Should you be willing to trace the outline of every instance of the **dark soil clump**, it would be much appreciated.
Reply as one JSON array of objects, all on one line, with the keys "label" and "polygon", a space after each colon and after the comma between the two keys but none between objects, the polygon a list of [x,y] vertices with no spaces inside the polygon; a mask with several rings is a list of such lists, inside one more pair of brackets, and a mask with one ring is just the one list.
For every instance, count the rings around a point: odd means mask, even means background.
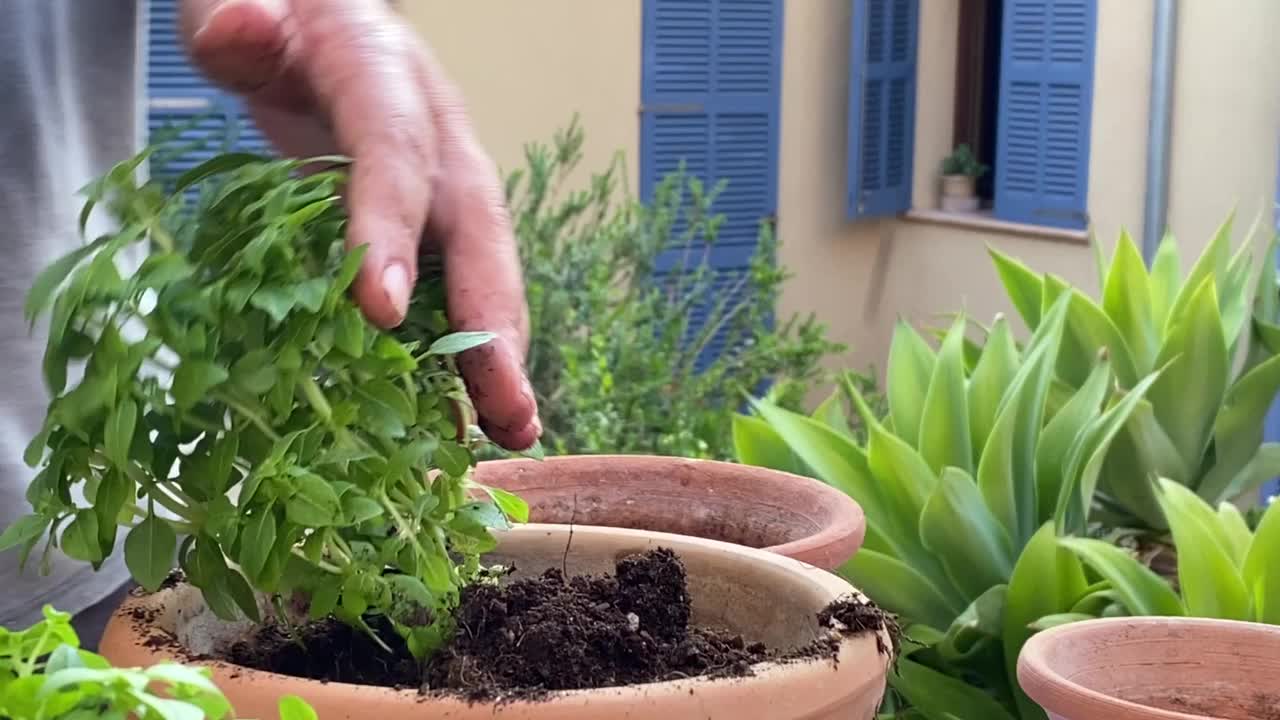
[{"label": "dark soil clump", "polygon": [[566,577],[558,570],[504,584],[478,583],[465,590],[455,616],[457,630],[450,644],[432,656],[424,667],[415,663],[393,631],[374,626],[379,638],[396,652],[390,656],[372,638],[337,621],[327,620],[297,629],[296,639],[270,625],[232,648],[226,659],[243,666],[321,680],[420,689],[424,692],[460,694],[472,700],[535,698],[553,691],[633,685],[699,676],[747,676],[755,663],[832,656],[839,647],[839,636],[896,627],[890,617],[864,601],[844,599],[828,607],[816,618],[825,632],[819,640],[805,647],[772,650],[749,638],[715,629],[690,625],[690,604],[684,566],[672,551],[661,549],[619,560],[614,575]]}]

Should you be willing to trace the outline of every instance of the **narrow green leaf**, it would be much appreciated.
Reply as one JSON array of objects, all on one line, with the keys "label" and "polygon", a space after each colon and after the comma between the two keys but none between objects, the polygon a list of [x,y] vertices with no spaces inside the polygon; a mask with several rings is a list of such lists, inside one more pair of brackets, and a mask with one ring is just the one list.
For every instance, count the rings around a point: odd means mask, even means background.
[{"label": "narrow green leaf", "polygon": [[1201,291],[1201,286],[1215,278],[1224,278],[1230,261],[1230,239],[1235,216],[1234,209],[1219,227],[1189,272],[1176,297],[1167,318],[1165,333],[1171,332],[1174,324],[1180,322],[1194,296]]},{"label": "narrow green leaf", "polygon": [[936,488],[928,500],[920,518],[920,534],[925,547],[939,557],[951,581],[967,597],[978,597],[990,587],[1007,582],[1015,561],[1008,533],[987,507],[975,482],[969,474],[957,468],[949,467],[944,471]]},{"label": "narrow green leaf", "polygon": [[473,459],[469,450],[455,442],[449,441],[442,441],[436,451],[435,462],[444,473],[456,477],[462,477],[471,466]]},{"label": "narrow green leaf", "polygon": [[359,310],[351,306],[342,309],[337,316],[335,332],[335,346],[340,350],[351,357],[358,358],[362,357],[364,350],[364,335],[365,321]]},{"label": "narrow green leaf", "polygon": [[1208,278],[1190,298],[1184,314],[1170,318],[1173,323],[1157,358],[1157,364],[1165,368],[1159,380],[1148,393],[1157,420],[1178,449],[1186,467],[1199,467],[1201,458],[1209,441],[1215,417],[1223,400],[1229,367],[1227,348],[1217,304],[1216,291],[1212,278]]},{"label": "narrow green leaf", "polygon": [[969,425],[974,458],[980,458],[995,424],[998,408],[1018,369],[1019,363],[1019,353],[1008,322],[1003,316],[997,316],[969,381],[968,394]]},{"label": "narrow green leaf", "polygon": [[920,422],[923,412],[925,397],[936,360],[932,350],[924,339],[905,321],[899,320],[895,326],[888,362],[886,394],[892,423],[895,432],[908,444],[917,445]]},{"label": "narrow green leaf", "polygon": [[1074,554],[1058,544],[1052,523],[1046,523],[1034,535],[1023,551],[1016,564],[1010,581],[1006,604],[1003,641],[1007,677],[1022,717],[1036,717],[1040,710],[1021,690],[1017,682],[1016,663],[1023,646],[1033,633],[1031,626],[1042,617],[1069,611],[1075,600],[1083,595],[1088,584],[1082,566]]},{"label": "narrow green leaf", "polygon": [[907,658],[900,658],[896,665],[896,672],[889,674],[892,687],[930,720],[1015,720],[1008,710],[983,690],[954,677],[949,676]]},{"label": "narrow green leaf", "polygon": [[810,471],[776,431],[764,420],[757,417],[739,414],[735,414],[732,419],[732,433],[737,460],[744,464],[803,475],[811,475]]},{"label": "narrow green leaf", "polygon": [[1229,502],[1220,502],[1217,511],[1218,520],[1229,541],[1228,549],[1237,566],[1243,567],[1248,551],[1253,540],[1253,536],[1243,515],[1236,505]]},{"label": "narrow green leaf", "polygon": [[1202,481],[1196,491],[1210,503],[1229,498],[1225,493],[1235,478],[1256,454],[1262,443],[1264,421],[1280,389],[1280,354],[1256,366],[1227,389],[1221,407],[1216,409],[1216,416],[1213,420],[1213,445],[1215,465]]},{"label": "narrow green leaf", "polygon": [[443,336],[432,343],[427,352],[428,355],[455,355],[486,344],[498,337],[494,333],[486,332],[456,332]]},{"label": "narrow green leaf", "polygon": [[1156,495],[1169,523],[1178,552],[1178,572],[1183,600],[1190,615],[1224,619],[1245,620],[1251,617],[1251,598],[1240,572],[1229,552],[1230,542],[1214,511],[1189,489],[1162,478],[1159,484],[1162,491]]},{"label": "narrow green leaf", "polygon": [[362,244],[351,248],[344,256],[330,292],[336,295],[343,293],[348,289],[358,273],[365,255],[368,249],[368,245]]},{"label": "narrow green leaf", "polygon": [[1280,624],[1280,501],[1273,501],[1264,514],[1255,532],[1243,565],[1243,578],[1253,599],[1254,621],[1275,625]]},{"label": "narrow green leaf", "polygon": [[105,243],[110,236],[104,236],[91,243],[77,247],[49,265],[37,274],[26,296],[24,307],[24,316],[29,325],[33,325],[37,317],[45,311],[53,300],[56,291],[72,273],[76,266]]},{"label": "narrow green leaf", "polygon": [[0,552],[4,552],[27,544],[41,537],[48,528],[50,523],[48,519],[38,515],[26,515],[11,523],[0,535]]},{"label": "narrow green leaf", "polygon": [[188,359],[181,363],[175,373],[171,390],[175,402],[180,409],[190,409],[206,398],[207,393],[229,378],[229,374],[226,369],[207,361],[198,359]]},{"label": "narrow green leaf", "polygon": [[250,297],[250,305],[268,314],[275,323],[282,323],[299,302],[299,298],[295,293],[293,288],[270,286],[260,288]]},{"label": "narrow green leaf", "polygon": [[976,665],[982,662],[978,659],[981,654],[995,649],[992,643],[998,643],[1003,635],[1003,621],[1007,598],[1007,584],[997,584],[985,589],[951,624],[934,646],[938,653],[949,663]]},{"label": "narrow green leaf", "polygon": [[1089,230],[1089,242],[1091,249],[1094,262],[1097,287],[1101,288],[1105,286],[1108,266],[1103,248],[1096,235],[1093,229]]},{"label": "narrow green leaf", "polygon": [[937,627],[947,627],[962,610],[962,606],[948,597],[934,580],[911,566],[886,554],[864,548],[836,571],[865,593],[880,606],[913,622],[918,622]]},{"label": "narrow green leaf", "polygon": [[261,162],[267,159],[263,156],[244,152],[232,152],[219,154],[187,171],[180,175],[171,192],[175,194],[179,193],[201,181],[215,175],[224,174],[253,163]]},{"label": "narrow green leaf", "polygon": [[510,520],[516,523],[527,523],[529,518],[529,507],[526,501],[511,492],[499,488],[487,486],[484,488],[495,504]]},{"label": "narrow green leaf", "polygon": [[1066,477],[1067,464],[1072,448],[1081,439],[1088,424],[1100,415],[1102,402],[1106,397],[1111,376],[1109,363],[1105,359],[1096,364],[1083,385],[1047,423],[1041,433],[1036,455],[1037,519],[1042,522],[1052,517]]},{"label": "narrow green leaf", "polygon": [[155,592],[175,566],[177,539],[174,531],[168,522],[151,513],[129,532],[125,541],[125,562],[133,578],[146,590]]},{"label": "narrow green leaf", "polygon": [[1123,550],[1109,543],[1100,540],[1081,538],[1063,538],[1058,541],[1078,556],[1099,575],[1107,580],[1130,612],[1135,615],[1180,616],[1185,614],[1181,601],[1166,581]]},{"label": "narrow green leaf", "polygon": [[257,581],[262,577],[277,538],[277,522],[271,507],[264,507],[256,511],[246,524],[241,539],[240,565],[250,580]]},{"label": "narrow green leaf", "polygon": [[963,317],[956,320],[941,346],[925,398],[919,433],[919,452],[935,475],[950,465],[971,474],[973,468],[963,351],[966,323]]},{"label": "narrow green leaf", "polygon": [[1138,365],[1125,337],[1106,312],[1089,298],[1078,291],[1071,290],[1071,299],[1058,368],[1065,378],[1077,384],[1082,381],[1097,358],[1099,350],[1105,348],[1117,379],[1122,386],[1131,386],[1151,368]]},{"label": "narrow green leaf", "polygon": [[1151,316],[1160,337],[1167,325],[1169,315],[1177,295],[1181,278],[1180,258],[1176,241],[1167,233],[1160,243],[1153,261],[1150,276]]},{"label": "narrow green leaf", "polygon": [[1000,252],[993,247],[989,247],[988,251],[993,261],[1002,284],[1011,302],[1027,326],[1033,331],[1039,327],[1041,318],[1042,280],[1024,264],[1017,260]]},{"label": "narrow green leaf", "polygon": [[818,405],[811,417],[822,422],[835,430],[848,437],[853,437],[848,418],[845,414],[840,391],[836,390],[829,394],[827,398]]},{"label": "narrow green leaf", "polygon": [[105,446],[104,451],[110,461],[118,468],[122,470],[126,469],[130,464],[129,448],[133,441],[137,414],[137,404],[130,398],[125,398],[115,406],[108,418],[104,433]]},{"label": "narrow green leaf", "polygon": [[1033,632],[1038,632],[1062,625],[1093,619],[1097,616],[1088,614],[1068,612],[1047,615],[1031,623],[1029,627]]},{"label": "narrow green leaf", "polygon": [[1159,348],[1160,334],[1152,315],[1152,292],[1144,260],[1132,238],[1127,232],[1122,232],[1117,244],[1103,293],[1103,307],[1107,315],[1114,323],[1127,344],[1137,368],[1151,368]]},{"label": "narrow green leaf", "polygon": [[[1264,443],[1254,456],[1229,484],[1226,490],[1219,494],[1217,499],[1234,498],[1248,492],[1256,491],[1262,483],[1280,476],[1280,443]],[[1204,484],[1208,485],[1208,478]]]}]

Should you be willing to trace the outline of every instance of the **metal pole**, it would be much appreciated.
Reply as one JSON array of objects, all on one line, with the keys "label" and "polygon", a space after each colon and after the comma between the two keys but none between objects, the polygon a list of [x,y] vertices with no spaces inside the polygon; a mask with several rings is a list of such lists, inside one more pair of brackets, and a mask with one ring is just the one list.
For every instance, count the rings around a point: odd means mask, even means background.
[{"label": "metal pole", "polygon": [[1176,46],[1177,0],[1155,0],[1146,177],[1146,189],[1143,230],[1143,253],[1148,265],[1152,262],[1160,242],[1166,231],[1168,218],[1169,174]]}]

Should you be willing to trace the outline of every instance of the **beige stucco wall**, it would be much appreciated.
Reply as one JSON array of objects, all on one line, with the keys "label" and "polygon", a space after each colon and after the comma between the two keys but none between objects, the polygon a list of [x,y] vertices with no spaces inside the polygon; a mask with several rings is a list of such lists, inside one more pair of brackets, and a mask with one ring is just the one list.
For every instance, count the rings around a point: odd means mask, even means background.
[{"label": "beige stucco wall", "polygon": [[[815,311],[854,352],[842,363],[883,365],[894,321],[901,316],[924,322],[962,308],[984,319],[1008,309],[985,254],[988,243],[1094,290],[1091,251],[1079,243],[906,221],[849,223],[844,214],[850,0],[787,0],[784,43],[779,198],[781,259],[797,275],[782,298],[782,311]],[[624,149],[636,178],[641,44],[641,0],[539,0],[527,4],[498,0],[402,0],[407,15],[434,46],[467,95],[481,136],[504,169],[519,163],[522,143],[547,137],[578,110],[588,131],[587,168],[602,167],[616,149]],[[1181,2],[1172,165],[1171,222],[1187,255],[1198,252],[1219,220],[1237,202],[1244,224],[1262,209],[1270,213],[1280,159],[1280,54],[1274,50],[1274,30],[1280,26],[1280,1],[1232,0],[1234,13],[1220,13],[1213,2]],[[1089,195],[1090,212],[1100,237],[1111,242],[1122,227],[1142,236],[1153,0],[1100,0]],[[922,0],[914,200],[917,207],[934,207],[936,166],[952,144],[957,1]]]},{"label": "beige stucco wall", "polygon": [[550,142],[554,132],[565,127],[576,112],[586,133],[582,173],[605,168],[619,149],[626,155],[633,188],[638,176],[638,116],[641,70],[641,0],[536,0],[530,3],[501,0],[400,0],[401,11],[433,48],[440,61],[462,89],[481,140],[505,172],[523,165],[523,146],[530,141]]}]

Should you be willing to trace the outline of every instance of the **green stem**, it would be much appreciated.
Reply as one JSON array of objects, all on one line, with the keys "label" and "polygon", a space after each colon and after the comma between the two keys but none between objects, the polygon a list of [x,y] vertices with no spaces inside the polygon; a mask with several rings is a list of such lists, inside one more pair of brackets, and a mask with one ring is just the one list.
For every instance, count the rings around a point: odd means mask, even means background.
[{"label": "green stem", "polygon": [[214,397],[251,422],[270,439],[274,442],[278,442],[281,438],[271,426],[259,415],[254,411],[226,393],[215,392]]},{"label": "green stem", "polygon": [[332,421],[332,410],[326,398],[313,377],[309,375],[304,375],[300,382],[305,396],[310,404],[316,412],[323,420],[327,425]]},{"label": "green stem", "polygon": [[[186,504],[176,497],[170,494],[167,488],[149,478],[144,472],[135,465],[130,464],[125,470],[130,479],[147,490],[148,496],[163,507],[188,521],[199,525],[203,520],[203,513],[195,508]],[[188,496],[185,501],[194,504]]]},{"label": "green stem", "polygon": [[[315,566],[326,572],[341,576],[346,573],[340,568],[332,564],[322,560],[314,563]],[[292,549],[292,554],[310,563],[312,562],[298,546]]]}]

